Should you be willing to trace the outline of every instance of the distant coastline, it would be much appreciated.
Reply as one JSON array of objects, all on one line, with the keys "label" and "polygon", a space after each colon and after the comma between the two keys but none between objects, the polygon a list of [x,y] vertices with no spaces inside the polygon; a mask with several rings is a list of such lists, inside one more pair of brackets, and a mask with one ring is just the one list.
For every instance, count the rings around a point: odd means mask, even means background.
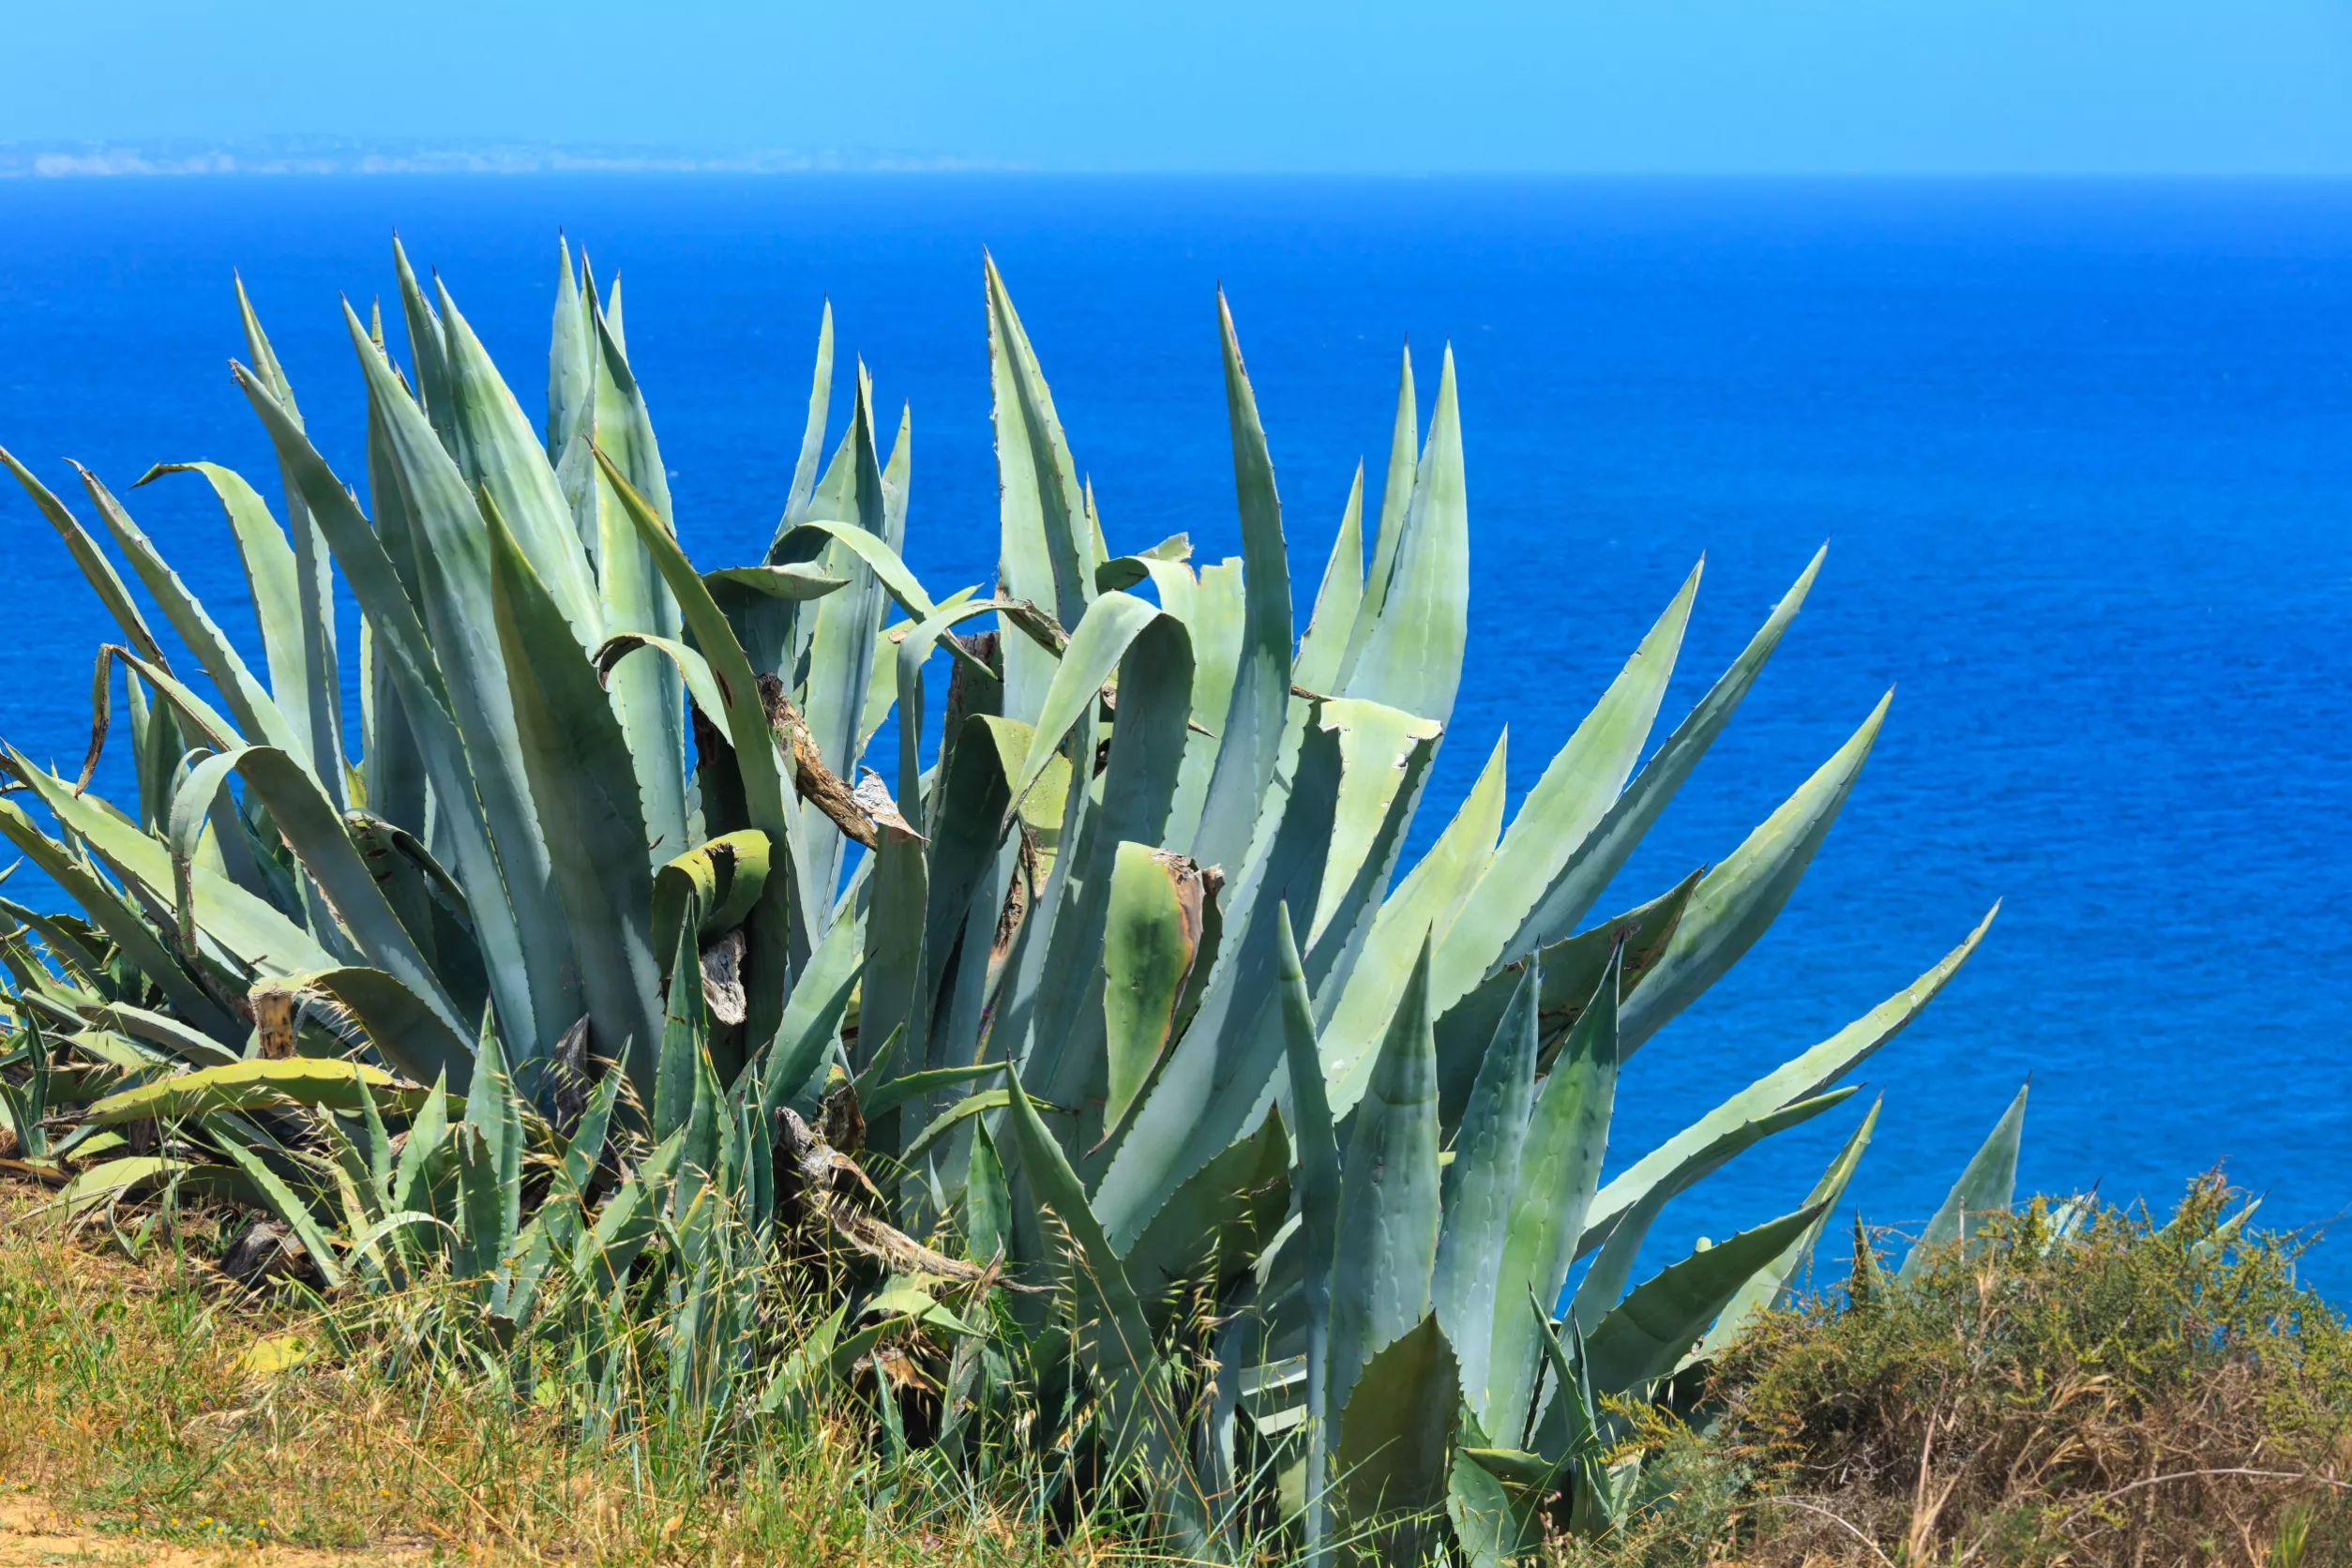
[{"label": "distant coastline", "polygon": [[0,143],[0,179],[251,175],[279,176],[443,174],[508,175],[564,173],[949,173],[1010,171],[1021,166],[994,159],[943,157],[883,150],[725,149],[492,141],[448,142],[308,138],[271,138],[239,142],[154,141]]}]

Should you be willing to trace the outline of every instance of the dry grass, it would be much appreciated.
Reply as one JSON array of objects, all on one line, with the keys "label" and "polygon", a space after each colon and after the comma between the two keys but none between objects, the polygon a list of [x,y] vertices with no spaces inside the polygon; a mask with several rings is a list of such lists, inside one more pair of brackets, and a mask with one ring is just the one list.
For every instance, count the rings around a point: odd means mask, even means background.
[{"label": "dry grass", "polygon": [[217,1560],[267,1547],[264,1560],[295,1568],[305,1552],[474,1562],[548,1561],[607,1564],[791,1562],[989,1568],[1140,1563],[1144,1557],[1112,1538],[1085,1531],[1058,1543],[1024,1519],[878,1461],[867,1435],[845,1419],[766,1434],[748,1460],[715,1483],[696,1455],[667,1455],[656,1444],[586,1453],[550,1412],[513,1404],[478,1379],[461,1386],[389,1380],[364,1356],[313,1359],[272,1373],[254,1370],[256,1345],[321,1342],[303,1312],[239,1293],[211,1268],[218,1222],[197,1215],[135,1260],[99,1250],[104,1237],[65,1235],[32,1187],[0,1182],[0,1470],[12,1507],[0,1537],[46,1529],[78,1540],[95,1560]]},{"label": "dry grass", "polygon": [[429,1551],[398,1549],[324,1550],[239,1540],[200,1540],[193,1544],[90,1528],[87,1522],[36,1497],[19,1493],[0,1497],[0,1568],[52,1568],[64,1563],[89,1564],[96,1568],[423,1568],[434,1560]]}]

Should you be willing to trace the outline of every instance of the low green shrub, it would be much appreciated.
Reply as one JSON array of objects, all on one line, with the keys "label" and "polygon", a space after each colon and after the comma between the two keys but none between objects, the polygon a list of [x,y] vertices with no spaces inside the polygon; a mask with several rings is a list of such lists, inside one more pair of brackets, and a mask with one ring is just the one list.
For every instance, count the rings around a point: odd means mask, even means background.
[{"label": "low green shrub", "polygon": [[1643,1500],[1624,1530],[1603,1543],[1556,1543],[1550,1553],[1561,1564],[2327,1564],[2352,1561],[2352,1337],[2342,1316],[2298,1277],[2308,1236],[2252,1230],[2241,1195],[2209,1176],[2194,1184],[2172,1217],[2093,1205],[2069,1232],[2064,1209],[2039,1202],[1994,1222],[1968,1245],[1938,1248],[1901,1282],[1879,1269],[1865,1238],[1846,1289],[1763,1317],[1721,1357],[1706,1398],[1688,1424],[1652,1413],[1625,1447],[1644,1454]]}]

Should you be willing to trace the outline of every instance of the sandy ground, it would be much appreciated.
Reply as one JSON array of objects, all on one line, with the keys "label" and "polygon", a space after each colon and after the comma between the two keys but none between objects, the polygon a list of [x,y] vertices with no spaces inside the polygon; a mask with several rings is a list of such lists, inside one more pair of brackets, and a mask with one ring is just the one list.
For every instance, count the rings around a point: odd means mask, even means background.
[{"label": "sandy ground", "polygon": [[128,1538],[120,1533],[79,1528],[70,1516],[58,1514],[35,1498],[0,1498],[0,1568],[43,1568],[63,1564],[106,1565],[110,1568],[150,1565],[159,1568],[395,1568],[430,1561],[428,1550],[391,1548],[337,1552],[276,1545],[232,1544],[196,1547]]}]

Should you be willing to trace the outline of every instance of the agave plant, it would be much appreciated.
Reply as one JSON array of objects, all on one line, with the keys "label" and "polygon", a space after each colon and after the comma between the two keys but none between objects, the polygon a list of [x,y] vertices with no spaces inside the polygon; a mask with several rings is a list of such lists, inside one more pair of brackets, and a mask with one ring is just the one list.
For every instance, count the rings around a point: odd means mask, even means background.
[{"label": "agave plant", "polygon": [[[277,1214],[322,1281],[403,1279],[429,1247],[519,1319],[553,1255],[611,1286],[641,1250],[656,1214],[685,1225],[695,1206],[672,1176],[681,1158],[707,1179],[747,1163],[733,1131],[754,1128],[762,1172],[774,1108],[822,1066],[855,972],[855,946],[830,942],[842,826],[799,804],[804,792],[871,833],[837,781],[780,761],[772,722],[826,737],[861,721],[881,599],[808,562],[696,576],[672,540],[662,465],[618,328],[586,270],[564,256],[544,445],[445,291],[430,303],[395,246],[415,373],[413,389],[384,355],[380,326],[345,312],[369,395],[369,518],[313,448],[267,339],[239,288],[252,368],[234,372],[280,455],[285,526],[239,475],[207,463],[157,467],[206,479],[229,514],[264,636],[264,681],[96,475],[80,475],[106,530],[212,688],[210,701],[181,677],[107,551],[23,463],[0,455],[67,543],[123,634],[99,652],[93,743],[80,780],[63,779],[8,750],[5,764],[56,824],[0,801],[0,829],[82,907],[78,917],[6,905],[23,1082],[8,1095],[19,1144],[84,1209],[159,1186],[223,1192]],[[805,452],[779,540],[817,506],[816,536],[902,526],[903,462],[882,479],[863,387],[849,435],[822,484]],[[140,794],[135,816],[84,792],[109,730],[109,688],[121,669]],[[359,760],[345,755],[330,563],[361,606]],[[628,1128],[652,1147],[588,1227],[584,1205],[610,1133]],[[535,1223],[522,1224],[526,1140],[565,1179],[531,1184]],[[100,1095],[60,1138],[48,1108]],[[756,680],[726,615],[768,655]],[[837,618],[803,607],[848,587]],[[75,1066],[62,1084],[48,1041]]]},{"label": "agave plant", "polygon": [[[1181,540],[1111,558],[1018,322],[992,272],[988,291],[1003,520],[999,598],[1047,602],[1071,634],[1058,659],[1013,642],[996,714],[949,715],[923,824],[878,849],[857,1050],[869,1063],[887,1048],[940,1076],[1010,1062],[1008,1081],[899,1122],[908,1217],[961,1207],[974,1245],[1061,1281],[1077,1303],[1074,1333],[1039,1319],[1028,1381],[1090,1387],[1091,1440],[1151,1473],[1164,1516],[1191,1550],[1214,1556],[1249,1507],[1248,1475],[1285,1475],[1310,1555],[1341,1544],[1408,1560],[1441,1506],[1473,1555],[1509,1555],[1545,1507],[1606,1507],[1596,1397],[1653,1389],[1676,1373],[1726,1307],[1772,1299],[1810,1247],[1869,1137],[1868,1118],[1803,1206],[1624,1290],[1659,1209],[1751,1143],[1840,1104],[1837,1081],[1912,1018],[1974,949],[1983,927],[1888,1003],[1713,1108],[1605,1186],[1599,1181],[1618,1066],[1741,956],[1783,906],[1855,781],[1886,704],[1724,863],[1613,920],[1578,927],[1752,685],[1813,581],[1817,557],[1728,671],[1636,774],[1697,583],[1696,572],[1503,830],[1500,746],[1451,826],[1401,880],[1395,864],[1452,708],[1467,626],[1467,517],[1451,356],[1424,444],[1409,363],[1368,571],[1359,477],[1304,637],[1295,641],[1274,470],[1229,316],[1221,324],[1244,556],[1195,574]],[[1187,1284],[1222,1328],[1207,1378],[1169,1348]],[[914,671],[940,622],[901,642],[901,736],[921,725]],[[884,915],[883,888],[925,916]]]},{"label": "agave plant", "polygon": [[[98,658],[98,723],[81,781],[5,758],[56,826],[0,801],[0,827],[83,907],[77,918],[3,904],[28,1084],[68,1054],[101,1097],[38,1150],[85,1204],[161,1182],[209,1182],[279,1213],[329,1275],[369,1281],[447,1262],[514,1325],[583,1303],[667,1313],[688,1395],[776,1404],[821,1367],[852,1367],[892,1324],[923,1327],[949,1358],[935,1427],[943,1453],[982,1432],[1069,1458],[1070,1477],[1128,1477],[1186,1550],[1226,1556],[1252,1520],[1290,1519],[1308,1556],[1509,1558],[1548,1512],[1604,1521],[1624,1490],[1606,1466],[1609,1396],[1658,1394],[1784,1289],[1853,1173],[1875,1110],[1797,1209],[1627,1288],[1660,1209],[1753,1143],[1842,1104],[1841,1079],[1915,1017],[1977,946],[1980,927],[1914,983],[1601,1183],[1619,1066],[1745,954],[1787,900],[1855,784],[1886,702],[1723,862],[1616,917],[1591,912],[1754,685],[1814,582],[1818,555],[1690,715],[1642,761],[1698,586],[1696,569],[1505,826],[1502,744],[1434,847],[1400,877],[1400,854],[1453,711],[1468,629],[1468,512],[1451,351],[1424,440],[1409,355],[1380,508],[1367,530],[1361,469],[1302,636],[1269,448],[1229,314],[1218,301],[1243,555],[1196,568],[1184,535],[1116,557],[1002,278],[985,269],[1003,549],[991,589],[935,598],[905,565],[907,421],[885,462],[861,372],[846,435],[820,475],[832,375],[827,316],[798,463],[775,539],[760,564],[700,575],[675,545],[663,471],[616,311],[564,256],[544,432],[536,435],[445,290],[430,302],[396,252],[414,382],[347,311],[369,396],[369,515],[316,453],[249,305],[242,386],[279,455],[287,527],[236,475],[195,463],[227,508],[264,625],[268,680],[253,673],[97,477],[82,476],[108,533],[212,685],[217,707],[175,672],[111,559],[63,504],[3,452],[123,629]],[[818,1216],[870,1263],[814,1341],[761,1368],[752,1324],[761,1264],[788,1211]],[[138,764],[136,816],[86,794],[119,667]],[[340,734],[330,562],[363,612],[359,758]],[[862,763],[895,707],[897,798]],[[160,1153],[110,1144],[143,1124],[167,1129]]]}]

